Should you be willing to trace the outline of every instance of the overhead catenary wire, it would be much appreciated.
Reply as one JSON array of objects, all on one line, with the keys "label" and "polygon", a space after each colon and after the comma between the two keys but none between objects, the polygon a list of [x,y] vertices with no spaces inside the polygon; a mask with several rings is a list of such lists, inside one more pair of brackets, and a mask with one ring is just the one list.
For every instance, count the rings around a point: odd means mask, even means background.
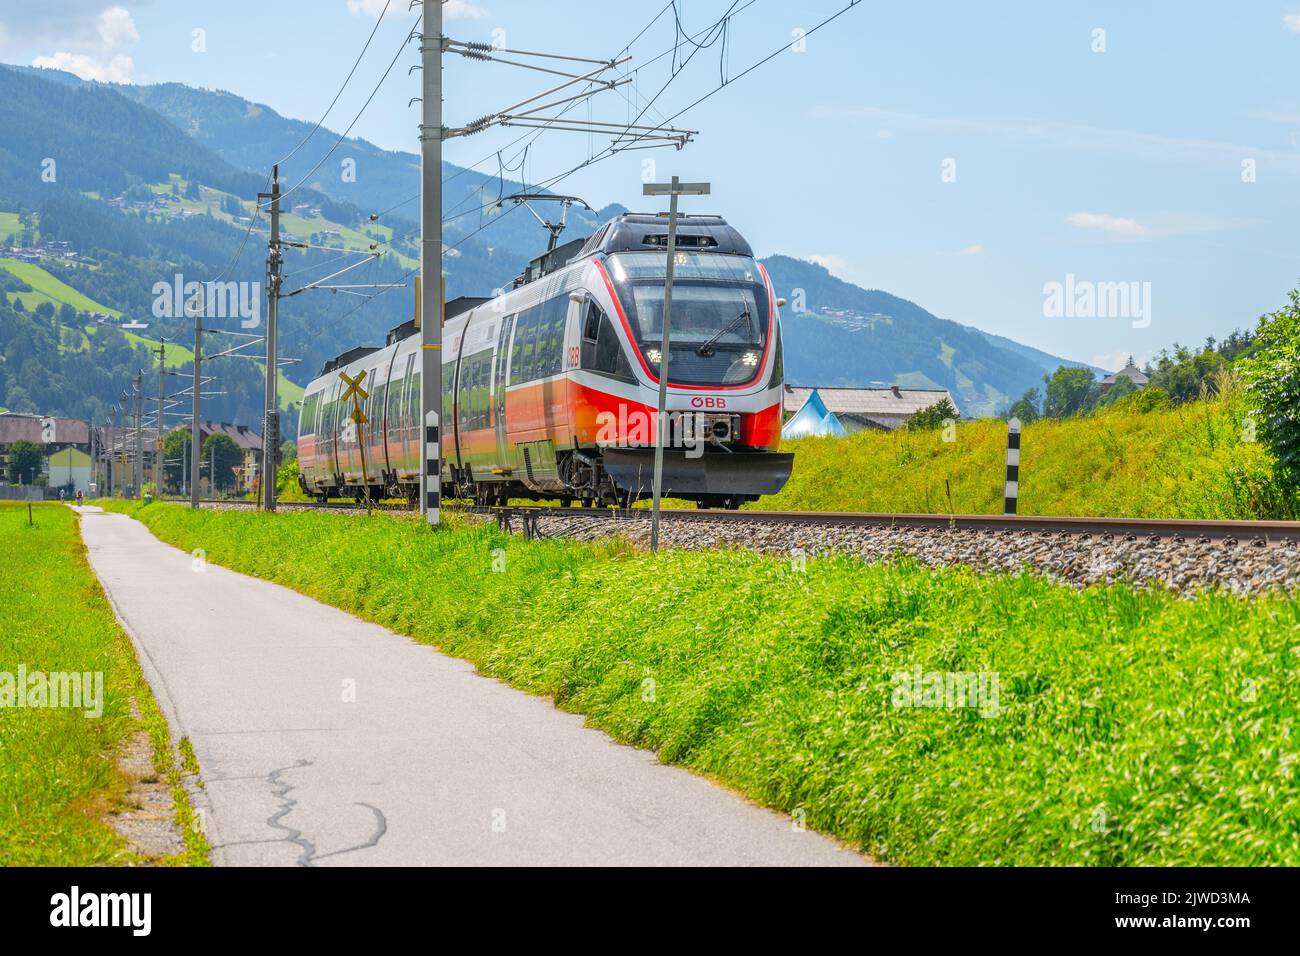
[{"label": "overhead catenary wire", "polygon": [[354,64],[331,102],[313,128],[290,152],[280,159],[276,165],[283,165],[303,147],[321,129],[324,122],[338,102],[357,70],[387,13],[392,0],[386,0],[385,4],[378,17],[374,26]]},{"label": "overhead catenary wire", "polygon": [[313,167],[292,186],[280,194],[280,202],[304,185],[345,140],[376,96],[404,51],[412,37],[417,35],[421,22],[418,18],[416,25],[403,39],[392,59],[373,89],[344,131],[339,135],[335,142]]}]

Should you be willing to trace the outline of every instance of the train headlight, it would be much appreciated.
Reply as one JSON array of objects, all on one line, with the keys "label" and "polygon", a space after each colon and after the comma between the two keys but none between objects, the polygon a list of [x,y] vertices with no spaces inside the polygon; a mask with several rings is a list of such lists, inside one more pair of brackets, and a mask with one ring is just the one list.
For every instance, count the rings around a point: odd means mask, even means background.
[{"label": "train headlight", "polygon": [[743,355],[742,360],[744,365],[752,367],[758,365],[758,354],[754,352],[748,352]]},{"label": "train headlight", "polygon": [[662,357],[660,350],[651,348],[647,350],[646,355],[647,360],[655,364],[660,364]]}]

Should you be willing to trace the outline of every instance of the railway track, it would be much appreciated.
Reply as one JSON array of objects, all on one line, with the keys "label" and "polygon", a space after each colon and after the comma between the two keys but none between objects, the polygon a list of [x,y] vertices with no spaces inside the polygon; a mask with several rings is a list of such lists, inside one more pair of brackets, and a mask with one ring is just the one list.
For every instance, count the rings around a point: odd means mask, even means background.
[{"label": "railway track", "polygon": [[[1210,520],[1018,515],[954,515],[907,513],[771,511],[667,508],[661,511],[661,519],[674,522],[722,522],[742,524],[776,524],[805,527],[1029,533],[1078,536],[1084,539],[1128,539],[1245,543],[1272,547],[1300,540],[1300,522],[1269,520]],[[539,518],[562,520],[649,521],[649,508],[613,509],[527,505],[492,507],[446,504],[443,509],[454,513],[486,515],[505,525],[531,534]],[[365,510],[365,506],[349,501],[284,501],[277,506],[282,509],[346,511]],[[204,499],[202,505],[255,510],[256,501]],[[411,510],[407,505],[384,502],[370,505],[374,511],[399,512]]]},{"label": "railway track", "polygon": [[[777,524],[806,527],[1034,533],[1102,538],[1153,539],[1248,542],[1268,546],[1300,539],[1300,522],[1276,521],[1196,520],[1058,516],[899,514],[859,512],[818,512],[694,509],[662,509],[662,521],[725,522],[744,524]],[[518,521],[525,529],[539,517],[566,519],[616,518],[622,520],[649,520],[651,511],[639,508],[618,510],[532,506],[511,506],[500,508],[459,508],[452,506],[450,510],[496,515],[502,523]]]},{"label": "railway track", "polygon": [[[1186,596],[1211,588],[1237,594],[1300,593],[1300,521],[1219,521],[1061,516],[944,515],[689,509],[663,509],[660,533],[664,547],[695,549],[741,548],[781,557],[801,568],[807,556],[843,554],[878,563],[905,556],[931,567],[965,566],[977,571],[1017,574],[1028,570],[1076,587],[1123,583],[1170,590]],[[505,530],[533,538],[605,539],[621,535],[638,547],[648,544],[650,510],[517,505],[487,508],[444,503],[444,510],[495,521]],[[365,509],[351,502],[281,502],[282,510],[320,510],[354,514]],[[254,502],[211,502],[207,507],[256,508]],[[372,506],[376,511],[409,511],[398,503]]]}]

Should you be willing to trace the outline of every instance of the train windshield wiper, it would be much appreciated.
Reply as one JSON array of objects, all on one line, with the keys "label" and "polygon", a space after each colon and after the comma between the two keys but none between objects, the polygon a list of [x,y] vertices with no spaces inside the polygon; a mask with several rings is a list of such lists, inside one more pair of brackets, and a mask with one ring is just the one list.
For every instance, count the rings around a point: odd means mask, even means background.
[{"label": "train windshield wiper", "polygon": [[704,357],[712,356],[715,351],[714,347],[721,337],[736,328],[741,322],[749,319],[751,315],[747,307],[738,316],[711,336],[711,337],[695,349],[697,354]]}]

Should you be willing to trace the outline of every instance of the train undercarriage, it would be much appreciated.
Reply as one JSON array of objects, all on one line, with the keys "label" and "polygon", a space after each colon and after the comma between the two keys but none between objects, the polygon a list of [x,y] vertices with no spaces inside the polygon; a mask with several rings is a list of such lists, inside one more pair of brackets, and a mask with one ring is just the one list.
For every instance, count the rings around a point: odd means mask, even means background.
[{"label": "train undercarriage", "polygon": [[[653,495],[654,449],[643,448],[577,449],[557,453],[553,475],[516,478],[508,475],[476,476],[471,466],[450,468],[451,479],[444,470],[443,498],[470,501],[479,506],[504,506],[510,499],[558,500],[562,506],[607,507],[624,508]],[[724,448],[696,454],[678,449],[664,449],[664,497],[692,501],[699,507],[733,510],[783,485],[790,474],[794,455],[764,450],[733,450]],[[367,483],[349,483],[343,475],[336,475],[332,486],[312,490],[299,478],[304,491],[322,502],[338,497],[357,501],[402,498],[414,505],[419,504],[419,480],[384,471]]]}]

